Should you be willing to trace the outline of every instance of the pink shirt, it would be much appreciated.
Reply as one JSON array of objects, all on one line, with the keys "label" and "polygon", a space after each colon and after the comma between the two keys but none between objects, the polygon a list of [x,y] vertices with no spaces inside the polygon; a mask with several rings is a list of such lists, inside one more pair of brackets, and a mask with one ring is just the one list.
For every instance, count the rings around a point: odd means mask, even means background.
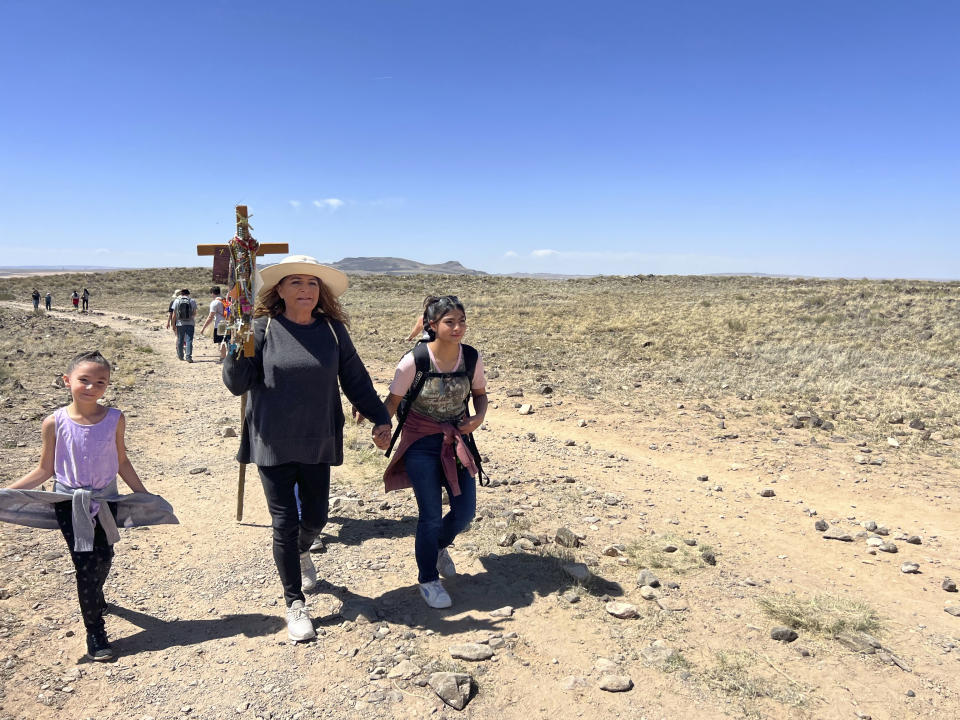
[{"label": "pink shirt", "polygon": [[[411,386],[416,373],[415,361],[412,352],[408,352],[401,359],[396,369],[395,376],[389,387],[389,392],[402,398]],[[485,389],[486,383],[483,361],[478,352],[478,357],[473,379],[471,384],[473,390]],[[427,345],[427,349],[432,367],[438,372],[452,372],[463,364],[463,350],[460,346],[457,362],[451,369],[439,368],[431,348]]]}]

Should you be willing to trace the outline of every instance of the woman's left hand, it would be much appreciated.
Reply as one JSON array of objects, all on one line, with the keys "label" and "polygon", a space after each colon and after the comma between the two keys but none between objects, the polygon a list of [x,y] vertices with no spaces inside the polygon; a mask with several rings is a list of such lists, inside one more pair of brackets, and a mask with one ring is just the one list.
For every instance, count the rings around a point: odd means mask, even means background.
[{"label": "woman's left hand", "polygon": [[374,443],[379,449],[384,450],[388,448],[391,438],[391,427],[388,423],[375,426],[372,430],[372,438]]},{"label": "woman's left hand", "polygon": [[475,415],[464,418],[457,426],[458,430],[461,434],[467,435],[471,433],[475,430],[482,424],[483,420],[482,416]]}]

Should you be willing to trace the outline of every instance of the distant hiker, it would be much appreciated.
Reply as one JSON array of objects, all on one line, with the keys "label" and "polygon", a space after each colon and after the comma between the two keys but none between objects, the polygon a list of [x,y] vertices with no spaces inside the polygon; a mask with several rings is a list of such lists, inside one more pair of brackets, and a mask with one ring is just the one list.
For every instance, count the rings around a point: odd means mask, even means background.
[{"label": "distant hiker", "polygon": [[[221,295],[221,290],[219,286],[212,286],[209,291],[211,298],[209,309],[209,313],[200,331],[202,335],[210,323],[213,322],[213,342],[218,346],[225,341],[229,342],[229,332],[226,327],[227,314],[228,304]],[[223,334],[219,333],[222,329]]]},{"label": "distant hiker", "polygon": [[45,309],[48,311],[52,309],[52,294],[48,291],[45,295]]},{"label": "distant hiker", "polygon": [[82,308],[84,312],[88,311],[88,307],[90,294],[87,288],[84,288],[81,294]]},{"label": "distant hiker", "polygon": [[79,303],[80,297],[78,291],[74,290],[71,296],[73,306],[75,311],[78,311],[79,307]]},{"label": "distant hiker", "polygon": [[39,309],[39,304],[41,295],[38,289],[34,288],[31,295],[33,303],[33,307],[35,311]]},{"label": "distant hiker", "polygon": [[177,355],[180,360],[185,360],[189,363],[193,362],[192,353],[195,328],[195,318],[197,311],[197,303],[190,295],[189,289],[182,289],[179,296],[172,304],[172,316],[175,323],[177,338]]},{"label": "distant hiker", "polygon": [[[447,548],[475,515],[477,463],[468,436],[482,424],[487,409],[486,382],[482,362],[476,349],[461,343],[467,327],[464,306],[456,296],[427,297],[424,304],[424,324],[429,340],[403,356],[399,363],[385,404],[391,416],[396,414],[404,398],[408,399],[398,417],[398,429],[402,425],[399,445],[384,474],[386,492],[412,486],[419,510],[415,547],[420,592],[427,605],[433,608],[448,608],[453,602],[438,577],[451,577],[457,573]],[[442,495],[445,487],[451,510],[443,516]],[[467,401],[472,396],[475,415],[469,415]]]},{"label": "distant hiker", "polygon": [[[346,275],[307,256],[293,255],[261,270],[262,287],[254,311],[255,355],[248,357],[226,354],[221,374],[226,387],[235,395],[248,394],[238,459],[240,463],[256,463],[272,520],[273,554],[284,592],[288,637],[295,642],[315,638],[315,631],[305,607],[304,590],[314,590],[318,579],[309,549],[328,519],[331,465],[342,465],[344,416],[340,399],[340,387],[348,399],[374,420],[373,441],[385,450],[390,438],[390,419],[347,332],[347,317],[338,299],[348,286]],[[299,494],[301,509],[299,517],[295,491]]]},{"label": "distant hiker", "polygon": [[[0,520],[37,527],[61,530],[73,562],[79,603],[86,634],[87,655],[94,661],[106,661],[114,656],[107,637],[103,615],[107,607],[103,592],[114,555],[113,544],[119,539],[118,524],[125,527],[177,522],[170,505],[160,497],[148,493],[127,455],[124,441],[125,419],[122,411],[98,404],[110,381],[111,364],[97,351],[75,356],[62,380],[71,393],[71,403],[57,410],[43,421],[41,458],[35,469],[0,492]],[[119,495],[115,477],[119,475],[134,494]],[[51,477],[55,478],[52,492],[32,491]]]}]

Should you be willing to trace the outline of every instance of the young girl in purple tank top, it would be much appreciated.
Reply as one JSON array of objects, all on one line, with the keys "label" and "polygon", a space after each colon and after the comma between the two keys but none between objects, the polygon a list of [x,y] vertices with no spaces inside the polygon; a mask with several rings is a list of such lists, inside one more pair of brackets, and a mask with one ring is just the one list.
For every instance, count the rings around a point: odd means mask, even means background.
[{"label": "young girl in purple tank top", "polygon": [[[75,356],[62,379],[72,395],[72,402],[43,420],[41,458],[38,467],[8,487],[12,489],[33,489],[55,476],[55,489],[65,492],[98,491],[114,495],[117,474],[136,494],[147,492],[126,454],[124,439],[125,420],[121,411],[98,404],[109,383],[111,368],[109,362],[97,351]],[[106,607],[103,591],[114,553],[98,517],[99,503],[91,501],[88,514],[94,523],[93,548],[88,552],[76,550],[74,519],[78,504],[67,501],[55,503],[57,521],[69,547],[75,568],[79,602],[87,634],[87,653],[94,661],[106,661],[114,656],[106,635],[103,614]],[[111,502],[110,512],[115,516],[116,509]]]}]

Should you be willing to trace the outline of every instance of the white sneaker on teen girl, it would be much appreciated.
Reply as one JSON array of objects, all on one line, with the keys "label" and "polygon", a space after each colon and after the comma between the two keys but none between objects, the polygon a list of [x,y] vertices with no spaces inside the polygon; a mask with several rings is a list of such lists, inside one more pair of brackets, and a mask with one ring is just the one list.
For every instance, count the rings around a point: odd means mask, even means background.
[{"label": "white sneaker on teen girl", "polygon": [[441,577],[446,578],[451,578],[457,575],[455,564],[450,556],[447,548],[444,548],[439,551],[436,567]]},{"label": "white sneaker on teen girl", "polygon": [[421,583],[419,586],[420,592],[424,600],[429,607],[437,609],[442,609],[451,607],[452,601],[449,595],[444,588],[439,580],[435,580],[427,583]]}]

